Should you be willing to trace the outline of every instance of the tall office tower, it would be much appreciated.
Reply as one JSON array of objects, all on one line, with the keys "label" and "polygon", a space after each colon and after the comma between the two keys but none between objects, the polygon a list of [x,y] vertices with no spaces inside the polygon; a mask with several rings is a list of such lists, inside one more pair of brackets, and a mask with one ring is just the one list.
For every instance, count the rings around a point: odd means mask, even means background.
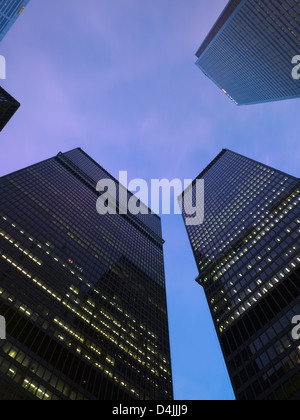
[{"label": "tall office tower", "polygon": [[0,41],[1,41],[21,14],[26,6],[30,0],[0,0]]},{"label": "tall office tower", "polygon": [[[205,216],[203,224],[186,227],[199,272],[198,282],[203,286],[237,400],[280,400],[300,398],[300,342],[293,339],[293,317],[300,314],[300,184],[299,179],[225,149],[224,149],[197,178],[205,181]],[[179,198],[184,206],[186,190]],[[184,210],[183,217],[185,221],[191,210]]]},{"label": "tall office tower", "polygon": [[21,104],[17,101],[10,95],[1,87],[0,88],[0,132],[1,132],[8,122],[19,108]]},{"label": "tall office tower", "polygon": [[196,54],[198,58],[196,64],[236,105],[247,105],[300,97],[300,82],[292,77],[292,71],[295,66],[292,62],[293,58],[300,54],[299,50],[300,32],[300,0],[230,0],[226,7],[202,44]]},{"label": "tall office tower", "polygon": [[95,210],[100,192],[96,192],[96,183],[102,179],[112,179],[117,187],[117,181],[79,148],[0,178],[0,315],[6,319],[6,340],[0,341],[0,399],[32,399],[54,400],[58,399],[115,400],[173,400],[163,254],[160,218],[155,214],[135,215],[121,213],[101,215]]}]

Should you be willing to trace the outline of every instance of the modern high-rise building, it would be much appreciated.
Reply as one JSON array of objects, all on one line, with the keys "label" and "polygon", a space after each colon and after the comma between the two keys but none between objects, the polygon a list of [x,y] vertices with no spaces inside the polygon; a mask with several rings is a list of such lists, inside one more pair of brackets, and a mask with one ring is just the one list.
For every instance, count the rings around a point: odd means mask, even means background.
[{"label": "modern high-rise building", "polygon": [[300,97],[300,81],[292,77],[292,73],[295,66],[292,62],[294,57],[300,55],[300,0],[230,0],[226,7],[196,53],[198,58],[196,64],[203,72],[207,76],[237,105],[247,105]]},{"label": "modern high-rise building", "polygon": [[0,0],[0,41],[1,41],[21,14],[26,6],[30,0]]},{"label": "modern high-rise building", "polygon": [[[111,179],[118,189],[119,183],[83,151],[78,148],[0,178],[0,315],[6,320],[6,339],[0,341],[0,399],[83,400],[173,400],[173,394],[163,253],[163,243],[160,218],[151,212],[135,215],[118,210],[116,214],[100,214],[95,207],[101,193],[96,191],[98,180]],[[126,190],[127,198],[134,197]]]},{"label": "modern high-rise building", "polygon": [[[0,43],[5,36],[22,12],[30,0],[0,0]],[[17,101],[10,95],[0,86],[0,132],[4,128],[7,123],[18,109],[20,107],[20,103]],[[2,56],[3,59],[0,64],[1,66],[5,65],[5,60]],[[6,78],[2,76],[5,72],[1,67],[1,78]]]},{"label": "modern high-rise building", "polygon": [[[224,149],[197,178],[205,181],[204,220],[202,224],[196,225],[185,224],[199,273],[197,280],[204,290],[237,400],[279,400],[300,399],[300,342],[293,339],[293,317],[300,314],[300,180],[284,173],[228,150]],[[185,190],[179,198],[182,205],[184,222],[192,210],[184,208]],[[195,180],[190,188],[194,188]]]},{"label": "modern high-rise building", "polygon": [[0,88],[0,133],[15,113],[19,108],[20,107],[20,103],[16,100],[1,87]]}]

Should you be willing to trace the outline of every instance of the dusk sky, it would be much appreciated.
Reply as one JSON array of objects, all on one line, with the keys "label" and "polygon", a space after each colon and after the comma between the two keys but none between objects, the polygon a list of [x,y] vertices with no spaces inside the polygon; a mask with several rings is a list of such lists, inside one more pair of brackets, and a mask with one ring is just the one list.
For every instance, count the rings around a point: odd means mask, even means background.
[{"label": "dusk sky", "polygon": [[[7,174],[79,146],[117,179],[120,171],[128,171],[128,179],[141,178],[150,183],[151,179],[194,179],[224,147],[298,177],[300,149],[299,134],[299,99],[239,108],[223,94],[195,65],[195,53],[227,3],[227,0],[84,0],[31,0],[23,13],[1,43],[0,53],[7,59],[7,79],[0,84],[21,103],[21,107],[1,133],[0,176]],[[202,288],[195,281],[197,270],[181,215],[161,215],[163,232],[170,335],[175,400],[233,400],[234,395]],[[270,61],[270,79],[273,66]]]}]

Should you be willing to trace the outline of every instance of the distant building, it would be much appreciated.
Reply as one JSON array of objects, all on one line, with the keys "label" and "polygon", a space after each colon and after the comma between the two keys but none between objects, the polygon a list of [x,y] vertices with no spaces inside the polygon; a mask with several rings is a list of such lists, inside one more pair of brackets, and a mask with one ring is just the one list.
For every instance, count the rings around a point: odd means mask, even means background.
[{"label": "distant building", "polygon": [[1,87],[0,88],[0,133],[15,113],[19,108],[21,104],[17,101],[10,95]]},{"label": "distant building", "polygon": [[99,195],[95,185],[103,178],[117,181],[80,149],[76,149],[0,178],[0,314],[6,319],[6,340],[0,342],[0,399],[83,400],[173,400],[173,393],[165,282],[161,220],[156,214],[135,215],[122,213],[101,215],[95,210]]},{"label": "distant building", "polygon": [[230,0],[226,7],[204,41],[196,54],[198,58],[196,64],[203,72],[207,76],[237,105],[247,105],[300,97],[300,82],[291,76],[294,66],[292,59],[300,54],[300,0],[278,0],[274,1],[266,0]]},{"label": "distant building", "polygon": [[[285,400],[300,399],[300,341],[294,339],[292,332],[295,327],[292,322],[295,316],[300,315],[300,180],[289,175],[228,150],[224,149],[197,178],[205,180],[205,218],[203,224],[196,226],[186,226],[187,231],[199,272],[198,282],[203,286],[212,317],[237,400]],[[179,199],[184,202],[185,192]],[[187,216],[183,213],[184,221]]]},{"label": "distant building", "polygon": [[[30,0],[0,0],[0,43],[4,37],[20,15]],[[2,131],[5,126],[20,106],[20,104],[2,88],[0,86],[0,131]],[[0,79],[6,79],[5,75],[6,71],[4,67],[5,67],[5,59],[1,55],[0,68]]]},{"label": "distant building", "polygon": [[31,0],[0,0],[0,42],[2,40],[12,26],[23,11],[25,7],[29,2]]}]

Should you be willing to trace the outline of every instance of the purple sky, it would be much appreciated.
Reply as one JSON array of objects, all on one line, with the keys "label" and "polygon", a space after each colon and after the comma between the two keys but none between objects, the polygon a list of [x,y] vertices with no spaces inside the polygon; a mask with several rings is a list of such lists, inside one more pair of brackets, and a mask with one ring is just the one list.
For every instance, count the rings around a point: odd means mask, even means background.
[{"label": "purple sky", "polygon": [[[79,146],[117,178],[120,170],[127,170],[129,179],[142,178],[150,182],[151,178],[186,179],[195,178],[214,157],[225,147],[299,177],[299,100],[294,100],[248,107],[237,107],[205,77],[195,65],[195,53],[228,0],[109,0],[54,0],[50,2],[31,0],[27,8],[2,42],[0,54],[5,56],[7,63],[7,79],[0,84],[21,103],[21,107],[1,134],[0,176]],[[176,399],[234,399],[233,393],[202,289],[195,281],[197,271],[181,217],[162,215],[164,244],[174,389]],[[270,63],[270,78],[272,78],[272,63]]]}]

